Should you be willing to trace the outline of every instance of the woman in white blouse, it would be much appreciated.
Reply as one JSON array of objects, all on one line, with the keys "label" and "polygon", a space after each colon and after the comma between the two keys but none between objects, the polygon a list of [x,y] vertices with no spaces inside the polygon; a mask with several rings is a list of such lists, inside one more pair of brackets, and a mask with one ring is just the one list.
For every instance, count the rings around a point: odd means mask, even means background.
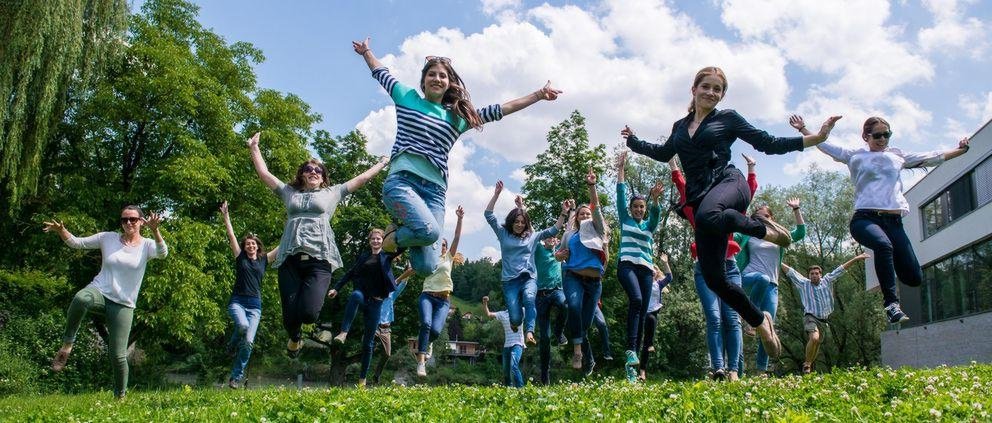
[{"label": "woman in white blouse", "polygon": [[[159,230],[161,218],[156,212],[142,218],[141,208],[131,205],[121,211],[120,224],[123,232],[102,232],[83,238],[77,238],[68,231],[62,222],[55,220],[44,222],[44,232],[55,231],[69,247],[76,249],[100,249],[102,256],[101,270],[91,283],[76,293],[67,311],[67,325],[62,345],[53,360],[52,369],[57,372],[63,370],[73,346],[76,335],[85,316],[91,312],[105,314],[108,333],[108,349],[114,369],[114,396],[119,399],[125,396],[128,376],[127,347],[136,302],[142,282],[147,262],[151,259],[167,256],[168,250]],[[144,224],[150,228],[155,239],[143,238],[139,232]]]},{"label": "woman in white blouse", "polygon": [[[851,149],[825,142],[816,147],[837,161],[848,165],[855,191],[855,212],[850,223],[850,232],[855,240],[875,253],[874,265],[883,296],[885,310],[890,323],[900,323],[909,319],[901,310],[896,289],[896,277],[906,285],[915,287],[922,283],[922,271],[902,224],[902,217],[909,213],[909,206],[904,196],[900,175],[902,169],[931,167],[964,154],[969,148],[969,141],[967,137],[959,141],[958,148],[946,151],[906,152],[888,146],[893,133],[890,124],[882,117],[870,117],[864,122],[862,136],[866,144],[863,148]],[[793,115],[789,123],[803,134],[807,133],[801,117]]]}]

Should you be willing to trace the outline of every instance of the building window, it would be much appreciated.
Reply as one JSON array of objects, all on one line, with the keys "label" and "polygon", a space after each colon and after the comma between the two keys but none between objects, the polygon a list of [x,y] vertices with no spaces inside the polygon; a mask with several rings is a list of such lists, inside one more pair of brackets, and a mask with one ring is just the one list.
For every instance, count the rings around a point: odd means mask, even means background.
[{"label": "building window", "polygon": [[945,190],[920,208],[923,219],[924,237],[928,237],[970,212],[976,208],[976,190],[972,180],[974,172],[970,172],[954,182]]},{"label": "building window", "polygon": [[922,312],[925,322],[939,321],[992,310],[992,239],[988,239],[923,268],[924,285],[921,289]]},{"label": "building window", "polygon": [[992,157],[987,158],[974,169],[974,181],[976,193],[977,206],[980,207],[992,201]]}]

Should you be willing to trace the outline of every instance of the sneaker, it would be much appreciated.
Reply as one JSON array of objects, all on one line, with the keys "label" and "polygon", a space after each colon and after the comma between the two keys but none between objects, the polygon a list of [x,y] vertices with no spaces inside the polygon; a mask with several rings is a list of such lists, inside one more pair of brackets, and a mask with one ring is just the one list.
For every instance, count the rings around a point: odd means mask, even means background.
[{"label": "sneaker", "polygon": [[761,331],[758,331],[762,345],[770,358],[776,358],[780,355],[781,349],[781,344],[774,328],[774,323],[771,316],[768,312],[763,312],[764,319],[761,325]]},{"label": "sneaker", "polygon": [[230,379],[229,380],[227,386],[231,389],[238,389],[240,384],[238,380],[232,378]]},{"label": "sneaker", "polygon": [[590,362],[584,372],[584,376],[587,377],[591,376],[595,367],[595,361],[590,361]]},{"label": "sneaker", "polygon": [[390,253],[395,253],[398,249],[398,245],[396,241],[396,230],[398,229],[396,225],[391,222],[386,228],[381,247],[383,251]]},{"label": "sneaker", "polygon": [[333,342],[340,344],[344,344],[348,333],[346,332],[342,332],[333,338]]},{"label": "sneaker", "polygon": [[888,306],[884,308],[890,323],[895,324],[904,322],[909,320],[909,318],[901,309],[899,303],[893,303]]},{"label": "sneaker", "polygon": [[[291,339],[287,344],[286,352],[290,359],[296,359],[300,356],[302,349],[303,345],[302,341],[294,342]],[[296,349],[291,348],[292,345],[297,345]]]},{"label": "sneaker", "polygon": [[713,372],[711,376],[712,380],[717,381],[722,381],[726,380],[726,372],[722,369],[718,369]]},{"label": "sneaker", "polygon": [[632,384],[636,384],[638,380],[638,374],[636,366],[631,366],[627,365],[629,366],[625,366],[626,377],[628,382]]},{"label": "sneaker", "polygon": [[416,375],[419,377],[426,377],[427,375],[426,368],[426,364],[421,362],[417,364],[416,371]]},{"label": "sneaker", "polygon": [[384,352],[387,357],[391,356],[391,332],[390,328],[383,328],[381,327],[376,330],[375,336],[379,340],[383,347]]},{"label": "sneaker", "polygon": [[428,348],[425,357],[428,360],[432,358],[433,352],[433,343],[429,343],[428,346]]},{"label": "sneaker", "polygon": [[614,358],[613,357],[611,354],[608,353],[604,355],[604,360],[609,361],[613,361]]},{"label": "sneaker", "polygon": [[647,351],[650,353],[652,353],[656,351],[655,347],[652,345],[648,347]]},{"label": "sneaker", "polygon": [[571,362],[572,368],[577,370],[582,368],[582,358],[583,358],[581,353],[573,353],[572,359]]},{"label": "sneaker", "polygon": [[625,365],[631,367],[636,366],[640,364],[636,352],[630,350],[626,350],[625,353],[626,361]]},{"label": "sneaker", "polygon": [[533,332],[527,332],[525,339],[525,342],[530,345],[535,345],[538,343],[537,342],[533,334]]},{"label": "sneaker", "polygon": [[330,343],[333,338],[333,334],[329,331],[325,330],[320,330],[322,331],[319,331],[316,338],[321,342],[326,343]]},{"label": "sneaker", "polygon": [[732,382],[736,382],[740,380],[739,375],[737,371],[730,371],[728,372],[727,373],[727,377],[728,381]]},{"label": "sneaker", "polygon": [[59,349],[56,355],[52,360],[51,369],[55,372],[61,372],[65,367],[69,356],[69,352],[61,349]]},{"label": "sneaker", "polygon": [[802,370],[802,374],[805,375],[810,374],[812,371],[812,365],[809,363],[803,363]]},{"label": "sneaker", "polygon": [[560,346],[564,346],[568,344],[568,339],[564,336],[566,335],[559,335],[558,340],[558,345]]},{"label": "sneaker", "polygon": [[792,241],[791,234],[785,227],[773,221],[760,217],[754,217],[766,227],[766,234],[763,239],[785,248],[789,246]]}]

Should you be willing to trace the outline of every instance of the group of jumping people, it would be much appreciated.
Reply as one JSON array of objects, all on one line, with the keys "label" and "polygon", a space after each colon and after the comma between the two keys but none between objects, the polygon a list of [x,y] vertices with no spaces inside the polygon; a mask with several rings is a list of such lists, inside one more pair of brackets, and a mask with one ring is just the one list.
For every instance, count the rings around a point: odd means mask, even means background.
[{"label": "group of jumping people", "polygon": [[[229,382],[232,388],[243,382],[261,312],[261,282],[266,266],[276,267],[288,356],[297,358],[303,346],[302,325],[316,323],[325,298],[338,295],[348,282],[353,282],[341,328],[332,341],[344,343],[359,309],[365,315],[359,385],[364,387],[377,337],[389,353],[393,303],[414,273],[425,277],[418,303],[420,318],[416,374],[424,376],[431,343],[441,332],[450,307],[451,267],[465,259],[457,252],[464,212],[459,205],[452,244],[441,238],[444,225],[449,152],[460,135],[542,101],[555,101],[562,92],[548,83],[532,93],[503,103],[475,109],[466,88],[447,57],[428,56],[421,72],[419,91],[398,81],[376,57],[366,39],[351,44],[396,105],[397,131],[391,154],[347,182],[332,184],[325,164],[313,158],[300,165],[292,181],[285,183],[269,172],[259,146],[259,132],[246,141],[252,163],[261,181],[285,203],[287,218],[278,247],[270,251],[252,234],[238,242],[224,203],[221,210],[236,269],[228,310],[236,327],[228,346],[235,355]],[[752,331],[761,341],[756,366],[761,371],[782,349],[774,327],[780,269],[800,292],[809,340],[803,371],[811,371],[819,342],[818,329],[833,309],[833,283],[844,270],[868,255],[857,256],[827,275],[814,266],[805,278],[782,261],[785,248],[805,235],[799,200],[789,200],[797,225],[792,232],[776,222],[769,206],[758,207],[746,214],[757,183],[749,156],[747,178],[730,162],[732,144],[739,138],[765,154],[783,154],[814,146],[849,168],[855,188],[855,210],[849,227],[855,240],[872,251],[888,320],[894,323],[905,321],[896,290],[896,278],[913,287],[923,282],[921,269],[901,223],[909,211],[900,180],[900,169],[937,165],[968,151],[967,137],[954,150],[910,153],[888,146],[893,132],[888,122],[876,116],[866,120],[861,135],[867,146],[853,150],[825,142],[840,116],[829,117],[815,134],[807,130],[802,118],[794,115],[789,122],[802,136],[776,137],[752,126],[737,111],[716,108],[729,87],[722,69],[706,66],[694,76],[687,115],[675,122],[665,143],[641,141],[628,126],[619,131],[631,151],[670,165],[680,200],[674,209],[694,227],[694,280],[704,313],[713,378],[736,379],[743,366],[741,334]],[[496,235],[502,254],[502,284],[507,311],[488,314],[502,321],[505,329],[504,367],[507,385],[523,385],[518,365],[523,344],[540,344],[541,383],[550,383],[551,309],[566,312],[566,342],[573,343],[572,367],[591,374],[595,364],[587,335],[598,310],[608,258],[617,258],[618,279],[628,298],[625,351],[627,378],[644,379],[663,288],[673,280],[665,255],[654,250],[654,238],[661,212],[659,181],[647,194],[633,193],[624,180],[625,152],[618,159],[617,205],[620,229],[619,252],[610,256],[610,231],[597,199],[598,176],[590,170],[585,177],[590,202],[579,205],[572,199],[562,199],[561,215],[552,227],[534,231],[521,198],[500,225],[492,211],[504,185],[499,181],[484,215]],[[64,369],[82,321],[88,312],[106,315],[116,397],[126,394],[128,371],[126,351],[134,309],[148,260],[167,256],[168,249],[159,231],[162,216],[129,205],[120,212],[120,231],[103,232],[78,239],[58,220],[45,221],[43,230],[56,232],[70,248],[102,250],[102,269],[90,284],[76,293],[68,309],[63,344],[51,363],[55,372]],[[343,265],[330,222],[341,199],[360,188],[389,165],[381,196],[393,223],[368,235],[369,248],[332,288],[332,273]],[[393,263],[405,252],[411,265],[402,275],[394,278]],[[146,225],[155,239],[140,235]]]}]

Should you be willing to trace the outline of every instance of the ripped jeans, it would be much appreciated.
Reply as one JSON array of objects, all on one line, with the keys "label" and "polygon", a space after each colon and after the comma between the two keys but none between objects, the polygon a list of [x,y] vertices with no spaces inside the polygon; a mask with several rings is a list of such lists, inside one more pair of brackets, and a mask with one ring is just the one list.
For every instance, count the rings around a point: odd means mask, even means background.
[{"label": "ripped jeans", "polygon": [[431,275],[436,269],[440,258],[440,235],[443,231],[445,208],[445,188],[407,171],[401,171],[388,175],[383,186],[383,202],[397,227],[395,238],[398,246],[408,248],[411,265],[420,275]]}]

